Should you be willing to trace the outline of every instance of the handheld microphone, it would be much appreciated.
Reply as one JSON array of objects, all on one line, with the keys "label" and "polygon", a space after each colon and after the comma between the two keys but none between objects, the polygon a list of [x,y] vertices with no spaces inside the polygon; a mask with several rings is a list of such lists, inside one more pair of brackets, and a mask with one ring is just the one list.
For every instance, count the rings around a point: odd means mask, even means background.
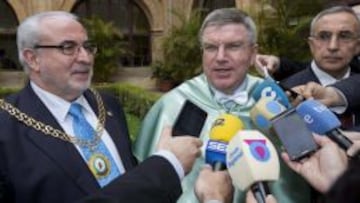
[{"label": "handheld microphone", "polygon": [[222,170],[226,169],[226,152],[227,144],[236,133],[240,130],[244,128],[244,124],[242,122],[237,116],[230,114],[223,114],[215,120],[212,126],[209,137],[210,138],[206,146],[205,158],[205,162],[213,166],[213,170]]},{"label": "handheld microphone", "polygon": [[289,108],[291,107],[291,104],[286,93],[284,91],[277,83],[277,82],[270,77],[266,77],[263,82],[258,85],[257,86],[254,90],[252,96],[257,102],[260,98],[268,98],[271,100],[275,100],[277,101],[286,107]]},{"label": "handheld microphone", "polygon": [[342,149],[346,150],[354,143],[341,133],[339,129],[341,123],[333,112],[332,112],[324,105],[314,100],[306,100],[298,105],[296,108],[297,113],[301,116],[307,125],[309,129],[318,134],[322,135],[326,134],[329,138],[338,144]]},{"label": "handheld microphone", "polygon": [[226,162],[229,173],[235,186],[241,190],[251,189],[258,202],[265,203],[266,195],[270,193],[267,186],[267,181],[274,181],[279,178],[280,170],[279,158],[278,157],[275,148],[268,138],[258,131],[252,130],[244,130],[238,132],[229,143],[228,146],[226,156],[227,160]]},{"label": "handheld microphone", "polygon": [[275,100],[272,100],[268,98],[264,97],[265,98],[261,98],[258,101],[250,111],[250,117],[255,126],[259,129],[263,131],[268,130],[271,126],[271,122],[269,121],[273,118],[286,110],[286,107],[282,105],[282,104]]}]

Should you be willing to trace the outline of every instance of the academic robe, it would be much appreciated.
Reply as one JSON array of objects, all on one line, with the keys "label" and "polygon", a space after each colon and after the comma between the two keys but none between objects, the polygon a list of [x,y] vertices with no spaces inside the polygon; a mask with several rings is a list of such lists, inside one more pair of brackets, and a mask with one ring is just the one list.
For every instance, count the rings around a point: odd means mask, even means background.
[{"label": "academic robe", "polygon": [[[180,111],[185,99],[189,100],[207,112],[208,116],[203,127],[200,137],[202,139],[205,147],[208,139],[211,126],[216,118],[225,112],[224,107],[215,101],[214,97],[204,73],[194,78],[185,82],[161,97],[150,110],[143,121],[141,129],[134,146],[135,154],[139,160],[143,160],[153,153],[159,139],[162,129],[167,125],[172,126]],[[271,190],[275,195],[278,201],[282,203],[291,203],[296,202],[303,203],[310,202],[310,188],[304,180],[288,168],[281,161],[281,172],[280,179],[274,183],[270,183]],[[178,203],[194,203],[198,202],[194,193],[194,184],[201,168],[204,164],[204,156],[200,156],[196,161],[191,171],[182,182],[183,195],[179,198]],[[236,111],[228,112],[239,116],[248,129],[252,129],[252,126],[249,115],[250,110],[256,102],[251,96],[254,89],[262,80],[262,79],[247,74],[247,84],[245,88],[249,95],[248,101],[244,104],[236,108]],[[244,202],[246,192],[237,190],[234,199],[234,203]],[[280,148],[277,142],[277,148]]]}]

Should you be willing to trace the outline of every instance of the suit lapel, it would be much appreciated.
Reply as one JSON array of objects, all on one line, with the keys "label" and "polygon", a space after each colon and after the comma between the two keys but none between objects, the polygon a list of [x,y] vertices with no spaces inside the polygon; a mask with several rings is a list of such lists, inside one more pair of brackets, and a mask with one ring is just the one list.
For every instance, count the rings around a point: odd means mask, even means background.
[{"label": "suit lapel", "polygon": [[313,70],[312,71],[311,66],[310,66],[304,71],[306,71],[305,73],[307,74],[304,74],[308,77],[304,78],[309,82],[309,81],[313,81],[317,83],[321,84],[319,79],[318,78],[315,74]]},{"label": "suit lapel", "polygon": [[[88,194],[96,192],[100,188],[97,183],[81,156],[73,144],[48,135],[46,135],[34,129],[29,132],[29,137],[37,147],[41,149],[44,153],[48,155],[51,160],[69,176],[69,178],[73,180],[75,185],[76,185]],[[63,131],[61,127],[53,116],[50,112],[33,91],[29,84],[21,94],[19,108],[27,114],[32,116],[36,119],[55,128]]]}]

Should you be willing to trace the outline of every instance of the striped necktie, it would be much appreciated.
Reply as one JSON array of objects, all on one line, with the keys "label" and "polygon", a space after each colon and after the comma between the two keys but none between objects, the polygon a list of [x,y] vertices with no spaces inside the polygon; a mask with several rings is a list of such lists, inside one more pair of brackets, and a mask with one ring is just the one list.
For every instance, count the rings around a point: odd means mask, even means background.
[{"label": "striped necktie", "polygon": [[[102,188],[105,186],[121,174],[105,144],[100,140],[98,144],[93,148],[85,146],[79,146],[86,160],[88,166]],[[96,135],[94,130],[85,118],[82,112],[82,106],[77,103],[72,103],[69,111],[69,115],[73,117],[73,122],[72,122],[74,133],[77,138],[81,140],[88,141],[94,140]]]}]

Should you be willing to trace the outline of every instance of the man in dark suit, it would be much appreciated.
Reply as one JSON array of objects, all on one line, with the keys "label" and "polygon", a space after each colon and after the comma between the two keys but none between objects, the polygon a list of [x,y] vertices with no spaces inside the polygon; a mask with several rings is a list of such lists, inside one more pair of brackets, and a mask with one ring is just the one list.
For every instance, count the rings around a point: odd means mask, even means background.
[{"label": "man in dark suit", "polygon": [[[29,82],[23,90],[0,101],[0,163],[0,202],[50,202],[55,203],[72,202],[111,186],[112,182],[116,181],[137,165],[137,159],[133,156],[124,113],[120,105],[116,99],[89,89],[93,72],[94,56],[97,50],[97,46],[89,40],[85,29],[74,15],[66,12],[54,11],[35,14],[25,19],[17,29],[17,40],[19,59],[29,78]],[[168,179],[169,183],[159,185],[158,189],[165,189],[170,184],[176,185],[191,168],[195,158],[199,155],[200,139],[187,136],[176,138],[171,138],[169,129],[164,131],[167,137],[161,139],[163,143],[158,149],[157,155],[167,160],[176,171],[177,176]],[[164,194],[164,198],[175,200],[181,190],[177,189],[172,192]],[[144,165],[162,170],[162,161],[156,161],[154,165]],[[163,177],[154,177],[155,183],[164,183]]]},{"label": "man in dark suit", "polygon": [[[325,86],[335,83],[340,80],[344,79],[355,73],[351,69],[349,65],[354,55],[357,54],[360,43],[359,39],[360,27],[360,23],[354,11],[350,7],[344,6],[338,6],[323,10],[312,20],[308,42],[313,57],[313,61],[309,64],[307,68],[281,81],[282,85],[289,88],[305,84],[308,82],[313,81]],[[351,112],[347,112],[339,116],[342,121],[342,125],[344,129],[350,129],[355,125],[360,124],[360,115],[356,115]],[[338,113],[344,113],[342,111]]]},{"label": "man in dark suit", "polygon": [[[273,56],[265,56],[261,55],[257,57],[257,64],[263,64],[270,68],[276,66],[280,65],[280,69],[273,74],[276,79],[283,78],[284,75],[289,75],[280,82],[284,87],[291,88],[311,82],[315,82],[325,86],[333,84],[359,72],[359,68],[353,56],[358,54],[360,43],[359,39],[360,27],[359,21],[355,13],[350,7],[342,6],[337,6],[322,11],[312,20],[310,31],[310,35],[308,39],[308,43],[313,57],[313,61],[306,65],[305,69],[290,76],[291,71],[297,71],[305,66],[302,64],[284,59],[280,59]],[[342,122],[344,129],[351,129],[355,125],[360,124],[360,114],[354,114],[350,111],[336,110]]]}]

